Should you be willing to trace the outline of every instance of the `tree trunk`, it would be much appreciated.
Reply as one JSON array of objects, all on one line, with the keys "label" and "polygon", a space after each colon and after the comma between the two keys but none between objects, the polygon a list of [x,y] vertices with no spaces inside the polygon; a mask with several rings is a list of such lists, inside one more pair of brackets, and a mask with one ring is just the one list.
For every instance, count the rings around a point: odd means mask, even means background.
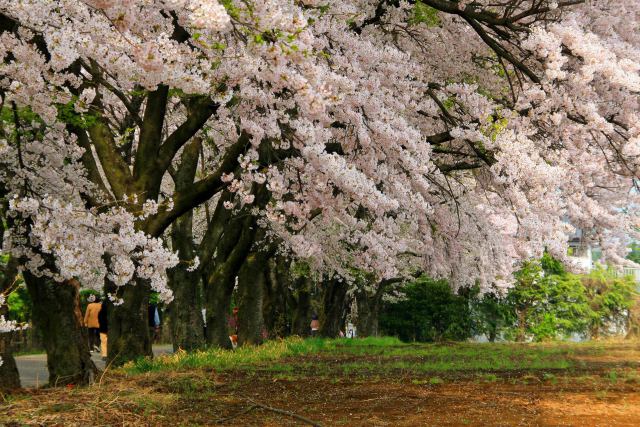
[{"label": "tree trunk", "polygon": [[[204,324],[202,316],[202,303],[199,271],[188,271],[190,262],[195,258],[195,246],[193,242],[193,211],[189,211],[177,219],[173,224],[171,230],[171,237],[172,249],[178,252],[181,263],[169,272],[169,285],[173,292],[173,300],[169,307],[169,321],[174,351],[179,349],[192,350],[204,346]],[[181,162],[173,178],[177,191],[183,191],[192,185],[196,172],[201,145],[201,138],[194,138],[184,149],[181,158]]]},{"label": "tree trunk", "polygon": [[243,345],[248,344],[257,345],[263,343],[263,338],[262,333],[264,328],[263,311],[262,303],[263,303],[264,288],[266,280],[267,254],[262,252],[254,252],[248,255],[238,274],[238,300],[239,304],[238,323],[239,323],[238,344]]},{"label": "tree trunk", "polygon": [[287,302],[289,291],[288,287],[289,283],[288,277],[284,275],[280,274],[282,267],[286,264],[282,257],[277,257],[268,260],[268,271],[265,289],[263,299],[263,316],[265,327],[269,337],[273,338],[287,336],[290,330],[288,323]]},{"label": "tree trunk", "polygon": [[[202,299],[200,295],[200,276],[197,271],[189,272],[189,265],[180,264],[169,272],[169,285],[173,292],[173,300],[169,307],[169,322],[174,352],[180,348],[188,351],[199,348],[204,347],[204,325],[202,315]],[[192,213],[190,212],[177,220],[173,225],[171,233],[172,246],[173,250],[177,251],[181,260],[193,260],[195,256],[192,237]]]},{"label": "tree trunk", "polygon": [[383,291],[379,290],[381,284],[371,296],[365,289],[361,288],[358,289],[355,294],[357,306],[357,312],[356,327],[358,336],[363,337],[374,336],[378,336],[378,318],[381,300]]},{"label": "tree trunk", "polygon": [[310,332],[310,324],[312,313],[310,287],[311,289],[311,278],[305,277],[296,279],[295,294],[296,294],[294,298],[295,304],[293,308],[292,321],[292,333],[299,336],[304,337],[308,336]]},{"label": "tree trunk", "polygon": [[205,272],[205,285],[204,290],[207,328],[206,339],[208,345],[226,348],[231,347],[227,325],[227,317],[229,313],[230,305],[236,277],[252,247],[257,229],[255,218],[247,211],[244,217],[239,216],[222,219],[226,224],[224,231],[216,245],[215,255]]},{"label": "tree trunk", "polygon": [[526,315],[527,310],[523,308],[521,309],[517,309],[517,318],[518,326],[516,340],[518,342],[524,342],[526,338]]},{"label": "tree trunk", "polygon": [[595,322],[594,321],[590,327],[589,326],[589,331],[590,339],[594,340],[598,340],[600,336],[600,325],[599,325]]},{"label": "tree trunk", "polygon": [[205,342],[204,331],[204,324],[202,314],[202,298],[200,297],[199,280],[199,276],[180,268],[176,268],[170,275],[170,287],[172,288],[174,298],[168,308],[168,321],[171,333],[173,347],[174,351],[181,349],[189,351],[203,347]]},{"label": "tree trunk", "polygon": [[[0,334],[0,391],[20,388],[20,379],[15,360],[13,356],[12,342],[13,332]],[[18,263],[14,257],[10,257],[5,266],[0,269],[0,295],[7,297],[10,292],[18,273]],[[0,204],[0,248],[2,248],[5,228],[5,221],[4,219],[7,206],[6,198]],[[7,316],[8,308],[6,304],[0,304],[0,316]],[[4,191],[1,191],[0,196],[5,197]]]},{"label": "tree trunk", "polygon": [[152,344],[149,330],[148,313],[150,286],[146,281],[139,280],[134,284],[129,284],[124,287],[121,297],[123,301],[121,305],[116,305],[109,311],[108,354],[109,363],[115,366],[119,366],[129,361],[135,360],[141,357],[153,357]]},{"label": "tree trunk", "polygon": [[324,288],[323,303],[323,315],[321,319],[321,327],[320,331],[322,336],[333,338],[338,336],[341,326],[342,315],[344,311],[344,308],[348,286],[344,280],[330,279],[323,284]]},{"label": "tree trunk", "polygon": [[229,339],[229,332],[227,322],[227,315],[229,317],[232,294],[235,282],[235,275],[226,277],[219,275],[216,280],[215,275],[207,285],[205,289],[206,327],[206,341],[208,345],[223,348],[231,348],[231,343]]},{"label": "tree trunk", "polygon": [[[20,388],[20,379],[15,360],[13,356],[12,345],[12,332],[0,334],[0,391],[9,390]],[[17,273],[17,263],[11,257],[5,268],[0,269],[0,295],[8,291],[13,284]],[[0,316],[6,316],[9,308],[5,305],[0,305]]]},{"label": "tree trunk", "polygon": [[625,338],[628,339],[634,339],[640,337],[640,298],[636,296],[634,300],[634,304],[630,309],[626,321],[626,330],[627,332]]},{"label": "tree trunk", "polygon": [[25,271],[24,278],[31,298],[33,302],[33,323],[38,329],[42,336],[42,342],[46,351],[50,386],[60,386],[68,384],[76,384],[83,385],[91,383],[95,377],[97,370],[90,356],[86,331],[83,327],[83,320],[79,302],[79,283],[74,280],[57,283],[43,277],[39,278]]},{"label": "tree trunk", "polygon": [[11,350],[11,333],[7,333],[3,334],[0,334],[0,356],[1,360],[0,371],[0,391],[6,391],[20,388],[20,379],[16,363]]}]

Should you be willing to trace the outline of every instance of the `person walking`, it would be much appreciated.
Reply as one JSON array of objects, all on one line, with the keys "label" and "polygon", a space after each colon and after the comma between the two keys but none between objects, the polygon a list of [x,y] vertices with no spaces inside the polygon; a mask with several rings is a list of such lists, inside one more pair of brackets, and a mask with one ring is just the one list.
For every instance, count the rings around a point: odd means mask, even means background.
[{"label": "person walking", "polygon": [[312,337],[316,337],[318,335],[319,331],[320,325],[317,314],[312,314],[312,319],[310,324],[311,334]]},{"label": "person walking", "polygon": [[100,351],[100,343],[99,328],[100,326],[98,316],[102,306],[99,298],[92,294],[88,298],[89,303],[86,309],[84,319],[84,325],[88,328],[89,340],[89,346],[90,352],[96,351]]},{"label": "person walking", "polygon": [[107,360],[108,331],[108,306],[107,302],[101,303],[101,308],[98,314],[99,327],[100,345],[101,356],[103,361]]},{"label": "person walking", "polygon": [[159,338],[161,321],[160,317],[159,310],[156,304],[150,303],[148,309],[148,318],[150,334],[151,342],[152,344],[156,343]]}]

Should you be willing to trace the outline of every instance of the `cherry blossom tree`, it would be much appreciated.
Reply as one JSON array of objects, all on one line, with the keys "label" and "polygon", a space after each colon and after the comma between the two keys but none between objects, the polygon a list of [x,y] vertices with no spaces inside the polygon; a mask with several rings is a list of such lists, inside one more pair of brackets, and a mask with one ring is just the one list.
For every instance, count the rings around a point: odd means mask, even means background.
[{"label": "cherry blossom tree", "polygon": [[28,138],[3,138],[5,175],[16,223],[11,234],[11,250],[27,270],[61,281],[79,279],[83,286],[102,287],[104,279],[117,306],[110,318],[110,353],[120,362],[151,353],[144,308],[151,288],[170,298],[166,272],[178,262],[159,239],[170,226],[188,236],[194,234],[190,215],[197,206],[216,207],[202,232],[201,255],[174,239],[181,269],[193,268],[197,254],[207,293],[225,295],[251,253],[256,272],[266,263],[259,249],[280,250],[306,261],[316,270],[348,278],[353,270],[370,272],[378,284],[418,270],[459,283],[478,278],[482,284],[507,283],[519,260],[541,254],[544,248],[563,258],[568,234],[577,226],[604,248],[608,260],[622,262],[626,238],[635,236],[639,145],[638,102],[640,59],[636,26],[640,7],[635,1],[511,0],[500,1],[290,0],[245,1],[189,0],[0,0],[0,84],[6,109],[35,115],[33,121],[13,120],[12,127],[30,129]]}]

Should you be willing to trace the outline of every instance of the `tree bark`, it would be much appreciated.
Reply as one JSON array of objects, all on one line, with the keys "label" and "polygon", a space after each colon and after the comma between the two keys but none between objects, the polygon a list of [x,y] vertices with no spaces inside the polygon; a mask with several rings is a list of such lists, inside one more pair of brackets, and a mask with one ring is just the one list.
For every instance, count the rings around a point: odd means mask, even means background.
[{"label": "tree bark", "polygon": [[142,357],[153,357],[152,344],[149,330],[148,313],[150,286],[146,281],[139,280],[134,284],[129,284],[124,287],[121,297],[124,303],[115,306],[109,311],[108,362],[114,366],[119,366]]},{"label": "tree bark", "polygon": [[[12,333],[0,334],[0,357],[2,360],[0,367],[0,391],[20,388],[20,379],[12,349]],[[7,297],[10,292],[18,273],[18,262],[14,257],[10,257],[7,263],[0,270],[0,295]],[[6,198],[6,192],[1,188],[0,193],[2,200],[0,203],[0,248],[2,248],[5,228],[5,215],[8,205]],[[0,305],[0,315],[7,316],[8,308],[6,304]]]},{"label": "tree bark", "polygon": [[312,313],[311,296],[308,284],[312,280],[308,278],[304,278],[299,280],[302,282],[302,287],[297,289],[297,298],[295,298],[296,303],[293,310],[292,321],[292,333],[299,336],[304,337],[308,336],[310,332],[310,324]]},{"label": "tree bark", "polygon": [[69,384],[87,385],[94,381],[97,370],[90,356],[86,331],[83,327],[83,322],[79,302],[79,283],[73,280],[57,283],[43,277],[38,278],[25,271],[24,278],[31,298],[33,302],[33,323],[39,330],[47,355],[47,365],[49,373],[49,386],[61,386]]},{"label": "tree bark", "polygon": [[[206,339],[208,345],[226,348],[231,347],[227,325],[227,319],[236,278],[254,243],[258,226],[254,217],[249,210],[254,206],[244,208],[238,215],[218,214],[220,212],[230,212],[222,206],[225,195],[219,199],[213,221],[224,231],[217,238],[213,257],[211,261],[203,260],[209,264],[205,269],[204,290],[207,328]],[[266,199],[267,191],[264,185],[253,189],[256,195],[255,206],[260,206]]]},{"label": "tree bark", "polygon": [[231,343],[229,339],[229,332],[227,322],[227,316],[229,316],[232,296],[235,280],[235,275],[220,275],[212,276],[205,289],[206,327],[206,341],[208,345],[221,348],[231,348]]},{"label": "tree bark", "polygon": [[372,295],[363,288],[360,288],[356,291],[355,295],[357,306],[357,316],[356,323],[357,333],[359,337],[378,336],[378,318],[383,291],[379,288],[383,285],[379,285],[376,290]]},{"label": "tree bark", "polygon": [[[177,219],[173,224],[171,230],[171,236],[172,249],[178,252],[181,263],[169,272],[169,285],[172,289],[174,298],[169,307],[169,324],[171,332],[174,351],[179,349],[192,350],[204,346],[204,324],[202,316],[202,303],[199,271],[188,271],[190,266],[186,264],[195,258],[196,250],[193,240],[193,211],[189,211]],[[196,137],[183,150],[180,164],[173,176],[176,191],[181,192],[192,186],[197,170],[198,160],[202,146],[201,138]]]},{"label": "tree bark", "polygon": [[286,263],[282,257],[275,257],[268,260],[268,271],[263,300],[263,316],[265,327],[269,337],[274,338],[287,336],[290,331],[288,313],[288,306],[287,302],[290,291],[288,288],[290,280],[280,272]]},{"label": "tree bark", "polygon": [[[0,367],[0,391],[10,390],[20,388],[20,379],[12,349],[12,337],[13,333],[8,333],[0,334],[0,357],[2,360]],[[6,266],[0,270],[0,295],[5,294],[13,284],[17,274],[17,263],[14,258],[10,258]],[[8,310],[7,305],[0,305],[0,314],[6,317]],[[2,232],[2,228],[0,225],[0,232]],[[0,217],[0,222],[3,220]]]},{"label": "tree bark", "polygon": [[238,338],[238,345],[244,345],[248,344],[255,345],[260,345],[263,341],[262,333],[264,328],[263,311],[263,303],[264,289],[266,281],[267,254],[262,251],[250,253],[245,260],[238,274],[238,300],[239,304],[238,325],[239,329]]},{"label": "tree bark", "polygon": [[0,391],[8,391],[20,388],[20,384],[19,371],[18,373],[16,362],[11,349],[11,333],[0,334],[0,357],[2,360],[2,365],[0,365]]},{"label": "tree bark", "polygon": [[342,325],[342,315],[344,311],[348,286],[344,280],[330,279],[323,284],[324,288],[323,303],[323,314],[321,319],[321,327],[320,332],[322,336],[333,338],[338,335]]},{"label": "tree bark", "polygon": [[174,298],[168,308],[168,322],[171,333],[173,347],[174,351],[181,349],[189,351],[203,347],[205,343],[204,330],[204,325],[201,308],[202,306],[202,299],[200,295],[199,282],[199,277],[181,268],[170,273],[170,287],[172,288]]},{"label": "tree bark", "polygon": [[[190,272],[187,265],[180,264],[169,272],[169,285],[173,292],[174,299],[169,306],[169,322],[174,352],[180,348],[188,351],[199,348],[204,347],[204,325],[202,315],[202,302],[200,284],[200,277],[197,271]],[[194,256],[192,233],[192,213],[190,212],[181,217],[173,224],[171,236],[173,250],[178,252],[181,260],[192,260]]]},{"label": "tree bark", "polygon": [[225,348],[230,348],[229,331],[227,325],[227,318],[230,312],[230,305],[236,277],[246,257],[249,252],[255,236],[255,228],[254,219],[250,216],[241,221],[231,218],[216,250],[216,255],[206,275],[205,290],[204,288],[207,327],[206,340],[208,345]]}]

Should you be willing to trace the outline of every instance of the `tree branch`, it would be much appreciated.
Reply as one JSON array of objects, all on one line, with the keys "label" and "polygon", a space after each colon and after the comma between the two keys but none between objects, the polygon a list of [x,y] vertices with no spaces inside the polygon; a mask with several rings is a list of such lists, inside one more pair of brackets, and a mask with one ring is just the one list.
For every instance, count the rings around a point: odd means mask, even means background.
[{"label": "tree branch", "polygon": [[157,167],[165,171],[181,147],[201,129],[210,117],[217,111],[219,104],[214,103],[204,96],[201,99],[197,101],[189,108],[192,112],[182,124],[170,135],[166,139],[160,147],[158,152]]},{"label": "tree branch", "polygon": [[233,171],[236,167],[238,163],[238,156],[244,152],[249,142],[249,134],[243,132],[237,142],[228,148],[222,161],[215,172],[211,174],[207,177],[195,183],[185,191],[179,192],[174,196],[174,208],[169,211],[163,211],[148,220],[143,228],[153,236],[159,236],[170,224],[173,220],[194,207],[202,203],[227,186],[221,181],[222,175]]}]

